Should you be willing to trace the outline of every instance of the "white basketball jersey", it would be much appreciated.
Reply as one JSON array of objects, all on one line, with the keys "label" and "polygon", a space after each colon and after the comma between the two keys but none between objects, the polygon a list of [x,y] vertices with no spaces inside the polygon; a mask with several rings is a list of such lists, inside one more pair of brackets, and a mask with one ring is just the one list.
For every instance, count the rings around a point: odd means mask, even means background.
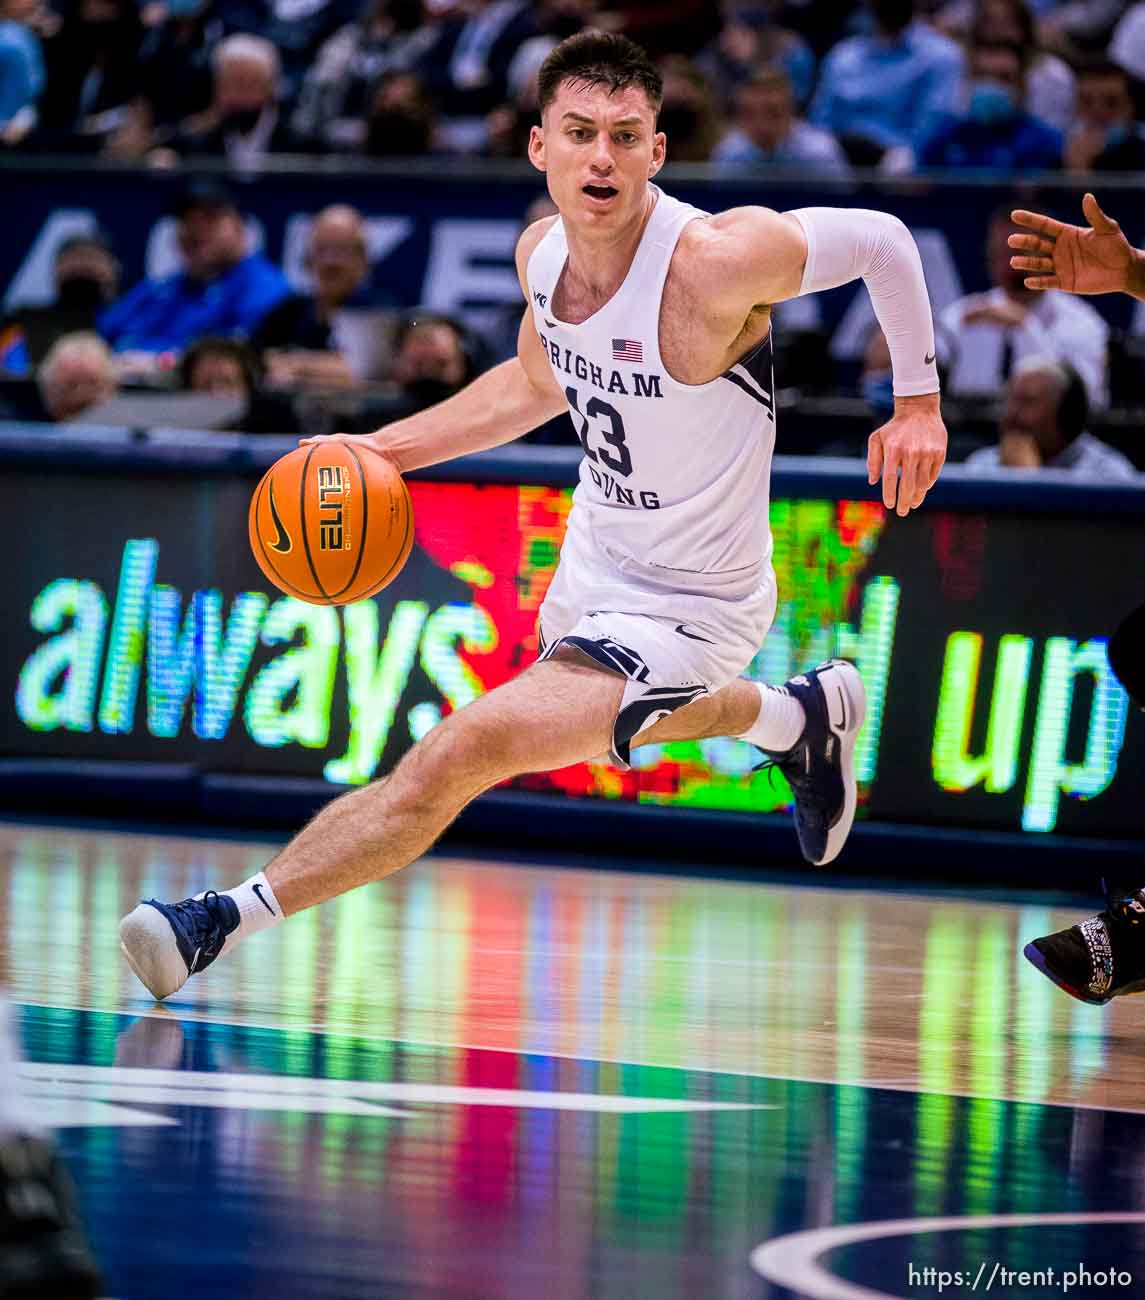
[{"label": "white basketball jersey", "polygon": [[613,298],[580,325],[557,320],[550,305],[569,252],[562,219],[558,218],[531,255],[526,270],[534,321],[556,378],[564,392],[584,451],[570,524],[610,558],[690,573],[742,577],[745,591],[759,581],[770,562],[769,479],[775,432],[771,336],[718,378],[701,385],[680,384],[667,373],[659,352],[659,327],[663,289],[678,238],[689,221],[709,215],[654,188],[657,198],[628,274]]}]

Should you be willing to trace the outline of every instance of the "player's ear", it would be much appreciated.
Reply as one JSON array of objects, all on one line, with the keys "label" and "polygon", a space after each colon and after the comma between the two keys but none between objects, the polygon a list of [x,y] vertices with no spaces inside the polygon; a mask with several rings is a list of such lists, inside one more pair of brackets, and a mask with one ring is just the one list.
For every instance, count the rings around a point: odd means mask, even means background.
[{"label": "player's ear", "polygon": [[533,125],[530,130],[527,152],[530,161],[535,168],[542,172],[546,171],[543,128]]},{"label": "player's ear", "polygon": [[666,137],[664,132],[658,130],[654,136],[652,156],[649,171],[649,179],[656,175],[663,166],[666,160]]}]

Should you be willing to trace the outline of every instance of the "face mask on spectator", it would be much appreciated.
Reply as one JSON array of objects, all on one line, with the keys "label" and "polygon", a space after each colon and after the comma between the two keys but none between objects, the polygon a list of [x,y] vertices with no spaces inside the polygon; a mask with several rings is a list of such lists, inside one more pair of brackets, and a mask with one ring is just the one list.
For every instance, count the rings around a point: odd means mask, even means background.
[{"label": "face mask on spectator", "polygon": [[166,9],[169,17],[180,19],[196,16],[205,6],[205,0],[166,0]]},{"label": "face mask on spectator", "polygon": [[971,120],[983,125],[997,124],[1010,120],[1016,113],[1016,102],[1012,92],[1006,87],[994,81],[982,79],[971,82],[967,113]]},{"label": "face mask on spectator", "polygon": [[105,300],[104,287],[101,281],[93,277],[77,275],[68,278],[59,285],[58,298],[61,303],[73,308],[94,308],[102,305]]},{"label": "face mask on spectator", "polygon": [[1122,144],[1129,136],[1129,128],[1124,124],[1118,123],[1112,125],[1107,129],[1104,142],[1104,148],[1109,149]]}]

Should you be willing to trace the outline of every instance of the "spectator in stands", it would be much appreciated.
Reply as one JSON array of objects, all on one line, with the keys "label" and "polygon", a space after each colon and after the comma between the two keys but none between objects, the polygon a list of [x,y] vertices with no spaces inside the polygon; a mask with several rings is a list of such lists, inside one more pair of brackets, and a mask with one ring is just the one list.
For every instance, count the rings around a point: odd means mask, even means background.
[{"label": "spectator in stands", "polygon": [[797,115],[790,83],[784,70],[774,68],[756,73],[737,93],[734,125],[716,147],[712,158],[717,163],[797,169],[819,177],[849,177],[851,167],[841,146],[832,134],[805,121]]},{"label": "spectator in stands", "polygon": [[479,369],[466,331],[450,318],[438,315],[421,314],[404,322],[398,332],[392,378],[410,404],[409,410],[421,410],[451,396],[472,379]]},{"label": "spectator in stands", "polygon": [[[284,104],[294,105],[304,77],[312,66],[323,43],[345,25],[357,18],[362,8],[362,0],[273,0],[255,0],[254,9],[261,20],[254,26],[232,14],[229,30],[251,32],[269,41],[277,50],[280,60],[279,95]],[[225,10],[229,7],[230,0],[221,0]],[[242,0],[238,0],[239,7],[247,7]]]},{"label": "spectator in stands", "polygon": [[1129,74],[1118,64],[1103,58],[1084,65],[1078,73],[1077,121],[1067,137],[1065,152],[1066,167],[1071,171],[1145,171],[1145,134],[1134,118],[1134,102]]},{"label": "spectator in stands", "polygon": [[67,237],[57,247],[54,259],[55,298],[49,303],[15,306],[0,323],[0,368],[12,374],[25,374],[41,364],[53,343],[63,334],[94,330],[99,313],[116,297],[119,289],[120,267],[105,236],[96,231]]},{"label": "spectator in stands", "polygon": [[436,39],[419,62],[417,69],[428,93],[445,118],[477,119],[478,127],[485,114],[508,98],[507,68],[520,46],[537,32],[527,0],[459,0],[436,32]]},{"label": "spectator in stands", "polygon": [[179,123],[207,111],[212,97],[211,51],[225,33],[214,0],[165,0],[166,17],[145,31],[139,54],[140,93],[132,103],[126,119],[108,143],[107,154],[122,159],[141,159],[152,146],[166,144],[177,131]]},{"label": "spectator in stands", "polygon": [[1088,406],[1084,382],[1069,364],[1050,357],[1034,356],[1019,364],[1007,385],[997,445],[972,452],[965,463],[978,471],[1002,468],[1047,468],[1067,470],[1076,476],[1102,482],[1122,480],[1136,475],[1131,461],[1087,432]]},{"label": "spectator in stands", "polygon": [[367,119],[364,149],[368,155],[376,157],[418,157],[434,151],[437,143],[437,119],[433,105],[419,77],[410,73],[395,73],[384,76],[375,89]]},{"label": "spectator in stands", "polygon": [[140,87],[138,56],[143,30],[135,0],[80,0],[75,8],[66,13],[57,31],[44,42],[46,84],[39,102],[39,122],[24,146],[29,149],[73,153],[97,152],[123,123]]},{"label": "spectator in stands", "polygon": [[691,56],[715,39],[721,26],[721,17],[717,6],[709,0],[639,0],[604,0],[587,25],[596,28],[624,35],[637,42],[655,57],[674,52]]},{"label": "spectator in stands", "polygon": [[763,67],[778,67],[787,73],[795,103],[801,111],[810,100],[814,88],[817,60],[811,48],[801,35],[775,23],[777,5],[771,0],[736,0],[725,9],[724,23],[718,35],[698,57],[697,62],[708,76],[710,83],[724,91],[724,108],[731,108],[737,90]]},{"label": "spectator in stands", "polygon": [[1059,131],[1034,118],[1022,107],[1026,93],[1026,53],[1020,46],[999,43],[973,45],[968,56],[964,111],[950,119],[925,143],[918,157],[921,168],[992,170],[1006,173],[1057,170],[1062,164],[1063,139]]},{"label": "spectator in stands", "polygon": [[720,136],[720,127],[711,92],[704,74],[693,61],[681,55],[667,55],[659,63],[663,81],[663,99],[656,126],[667,135],[669,157],[675,162],[707,162]]},{"label": "spectator in stands", "polygon": [[1145,117],[1145,0],[1140,0],[1135,4],[1131,5],[1118,22],[1109,44],[1108,53],[1110,59],[1126,70],[1132,78],[1137,118]]},{"label": "spectator in stands", "polygon": [[302,431],[289,397],[283,395],[265,392],[262,387],[264,372],[257,354],[245,343],[236,339],[208,336],[191,345],[181,359],[179,370],[181,386],[184,390],[220,397],[243,398],[243,409],[225,428],[250,433],[273,433],[288,434]]},{"label": "spectator in stands", "polygon": [[293,294],[269,312],[252,336],[253,347],[267,351],[267,362],[273,383],[290,386],[347,387],[356,380],[339,347],[336,332],[338,313],[357,309],[365,313],[364,322],[371,329],[385,331],[385,308],[392,306],[378,294],[372,283],[366,228],[362,215],[350,206],[336,205],[323,210],[313,219],[305,263],[314,283],[314,294]]},{"label": "spectator in stands", "polygon": [[1105,49],[1124,10],[1126,0],[1056,0],[1051,5],[1042,1],[1039,16],[1039,38],[1044,45],[1059,48],[1067,52],[1097,52]]},{"label": "spectator in stands", "polygon": [[34,26],[40,0],[0,0],[0,143],[11,145],[19,143],[38,120],[37,102],[45,84],[45,70],[40,38]]},{"label": "spectator in stands", "polygon": [[966,39],[971,45],[988,44],[1015,44],[1029,52],[1024,108],[1032,116],[1064,133],[1073,120],[1076,92],[1075,75],[1069,64],[1057,54],[1041,48],[1032,10],[1026,0],[955,0],[942,8],[935,21],[941,30],[957,39]]},{"label": "spectator in stands", "polygon": [[207,336],[192,344],[181,357],[179,369],[181,386],[184,390],[205,393],[217,396],[240,396],[249,400],[261,384],[263,373],[258,357],[252,348],[240,340],[211,336]]},{"label": "spectator in stands", "polygon": [[1104,319],[1083,297],[1051,291],[1042,292],[1025,288],[1023,273],[1011,268],[1008,235],[1020,232],[1010,217],[1009,208],[1000,208],[992,215],[987,230],[986,257],[992,288],[986,292],[968,295],[948,305],[936,318],[936,346],[940,364],[946,373],[945,392],[954,395],[994,395],[1012,374],[1018,362],[1030,356],[1045,355],[1072,363],[1083,378],[1092,404],[1103,406],[1108,402],[1107,358],[1109,331]]},{"label": "spectator in stands", "polygon": [[836,134],[854,165],[880,165],[887,171],[909,170],[915,153],[957,107],[963,59],[957,44],[915,21],[913,0],[867,0],[875,21],[875,33],[847,38],[833,48],[823,62],[818,88],[807,116],[812,123]]},{"label": "spectator in stands", "polygon": [[436,27],[422,21],[421,5],[415,0],[372,0],[359,18],[338,30],[318,51],[313,67],[305,76],[292,122],[295,132],[325,148],[356,151],[365,143],[366,117],[375,84],[391,73],[412,72],[437,38]]},{"label": "spectator in stands", "polygon": [[277,50],[266,38],[238,33],[221,40],[212,53],[213,94],[210,106],[200,116],[188,120],[169,142],[169,147],[177,156],[225,156],[233,167],[246,171],[257,170],[268,153],[303,152],[311,147],[311,142],[296,136],[280,108],[280,65]]},{"label": "spectator in stands", "polygon": [[41,418],[46,421],[60,423],[72,422],[86,411],[110,399],[116,391],[115,369],[110,351],[99,335],[89,331],[63,335],[50,348],[37,373]]},{"label": "spectator in stands", "polygon": [[200,181],[189,186],[178,196],[171,210],[178,221],[178,242],[185,269],[161,280],[144,279],[101,316],[98,328],[116,351],[154,356],[170,351],[178,353],[204,334],[246,335],[291,291],[284,274],[260,253],[249,253],[244,221],[231,195],[213,182]]}]

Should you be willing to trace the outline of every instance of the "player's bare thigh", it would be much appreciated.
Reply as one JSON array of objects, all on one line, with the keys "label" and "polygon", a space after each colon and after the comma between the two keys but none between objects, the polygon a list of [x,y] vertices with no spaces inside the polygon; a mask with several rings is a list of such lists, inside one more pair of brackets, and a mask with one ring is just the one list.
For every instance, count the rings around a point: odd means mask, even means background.
[{"label": "player's bare thigh", "polygon": [[[448,730],[464,731],[471,745],[499,774],[495,778],[529,772],[554,770],[607,752],[626,679],[595,664],[574,649],[560,647],[549,660],[533,664],[520,675],[475,700],[449,720],[454,726]],[[446,726],[428,734],[427,742],[440,730],[444,737]]]}]

